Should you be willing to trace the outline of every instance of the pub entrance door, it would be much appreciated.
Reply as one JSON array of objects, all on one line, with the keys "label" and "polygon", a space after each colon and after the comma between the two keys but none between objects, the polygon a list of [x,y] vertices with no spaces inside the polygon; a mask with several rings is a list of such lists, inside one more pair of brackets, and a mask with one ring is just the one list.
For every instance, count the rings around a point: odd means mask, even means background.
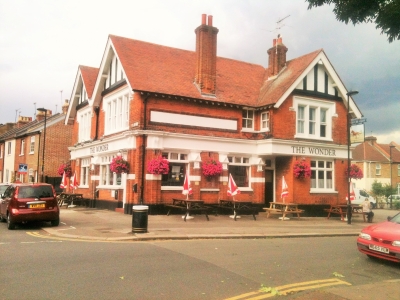
[{"label": "pub entrance door", "polygon": [[269,203],[274,201],[274,179],[273,181],[274,175],[274,171],[272,170],[265,170],[265,203],[266,207],[269,207],[270,205]]}]

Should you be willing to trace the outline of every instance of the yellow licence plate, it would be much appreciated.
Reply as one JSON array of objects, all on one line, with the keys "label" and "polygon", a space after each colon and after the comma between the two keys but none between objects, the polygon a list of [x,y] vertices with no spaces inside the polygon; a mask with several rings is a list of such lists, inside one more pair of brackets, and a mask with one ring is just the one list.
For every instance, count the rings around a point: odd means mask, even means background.
[{"label": "yellow licence plate", "polygon": [[29,208],[45,208],[45,204],[31,204],[30,203]]}]

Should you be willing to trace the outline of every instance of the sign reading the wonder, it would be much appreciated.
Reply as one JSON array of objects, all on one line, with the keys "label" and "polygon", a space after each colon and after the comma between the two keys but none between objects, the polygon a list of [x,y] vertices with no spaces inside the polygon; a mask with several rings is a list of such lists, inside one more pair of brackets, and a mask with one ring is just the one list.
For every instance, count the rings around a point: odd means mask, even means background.
[{"label": "sign reading the wonder", "polygon": [[102,144],[104,145],[100,145],[93,147],[90,148],[90,153],[92,154],[100,152],[108,151],[108,144]]},{"label": "sign reading the wonder", "polygon": [[314,155],[329,156],[336,156],[335,150],[333,149],[322,148],[316,147],[295,146],[291,146],[293,155],[294,154]]}]

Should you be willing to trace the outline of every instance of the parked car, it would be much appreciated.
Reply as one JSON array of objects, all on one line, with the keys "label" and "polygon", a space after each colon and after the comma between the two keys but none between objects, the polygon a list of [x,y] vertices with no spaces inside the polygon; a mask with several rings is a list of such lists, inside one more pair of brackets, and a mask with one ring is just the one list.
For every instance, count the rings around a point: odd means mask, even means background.
[{"label": "parked car", "polygon": [[14,229],[17,224],[32,221],[50,221],[52,226],[58,226],[60,221],[60,211],[53,186],[45,183],[27,184],[12,183],[4,192],[0,201],[0,221],[7,221],[7,225],[8,229]]},{"label": "parked car", "polygon": [[377,207],[376,199],[370,195],[364,190],[358,188],[354,188],[355,198],[356,199],[352,201],[351,200],[352,204],[356,204],[361,205],[367,197],[372,207],[375,208]]},{"label": "parked car", "polygon": [[396,201],[400,201],[400,195],[391,195],[389,196],[388,197],[388,201],[389,203],[392,199],[392,202]]},{"label": "parked car", "polygon": [[3,194],[9,185],[10,184],[4,183],[0,183],[0,196]]},{"label": "parked car", "polygon": [[388,217],[387,221],[368,226],[362,230],[357,239],[357,247],[360,252],[365,254],[369,257],[374,257],[396,262],[400,262],[400,212],[393,217]]}]

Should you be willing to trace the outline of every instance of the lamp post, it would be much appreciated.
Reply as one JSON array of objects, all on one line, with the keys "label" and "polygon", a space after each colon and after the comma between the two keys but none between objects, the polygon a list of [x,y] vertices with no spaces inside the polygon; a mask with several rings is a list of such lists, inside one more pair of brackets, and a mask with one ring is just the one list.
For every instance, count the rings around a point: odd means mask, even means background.
[{"label": "lamp post", "polygon": [[[396,147],[393,145],[389,145],[390,149],[390,182],[391,194],[392,192],[392,187],[393,189],[392,182],[392,148]],[[392,195],[390,198],[390,209],[392,209]]]},{"label": "lamp post", "polygon": [[350,108],[350,97],[354,95],[358,94],[358,91],[350,91],[346,93],[347,97],[347,135],[348,153],[347,172],[348,176],[347,181],[348,179],[347,190],[347,224],[351,224],[352,212],[350,196],[350,186],[351,182],[350,173],[350,147],[351,143],[350,136],[350,127],[351,123]]},{"label": "lamp post", "polygon": [[41,112],[44,112],[44,128],[43,133],[44,131],[43,146],[42,160],[41,173],[41,182],[44,182],[44,162],[45,154],[46,136],[46,127],[47,113],[47,109],[43,108],[38,108],[37,110]]}]

